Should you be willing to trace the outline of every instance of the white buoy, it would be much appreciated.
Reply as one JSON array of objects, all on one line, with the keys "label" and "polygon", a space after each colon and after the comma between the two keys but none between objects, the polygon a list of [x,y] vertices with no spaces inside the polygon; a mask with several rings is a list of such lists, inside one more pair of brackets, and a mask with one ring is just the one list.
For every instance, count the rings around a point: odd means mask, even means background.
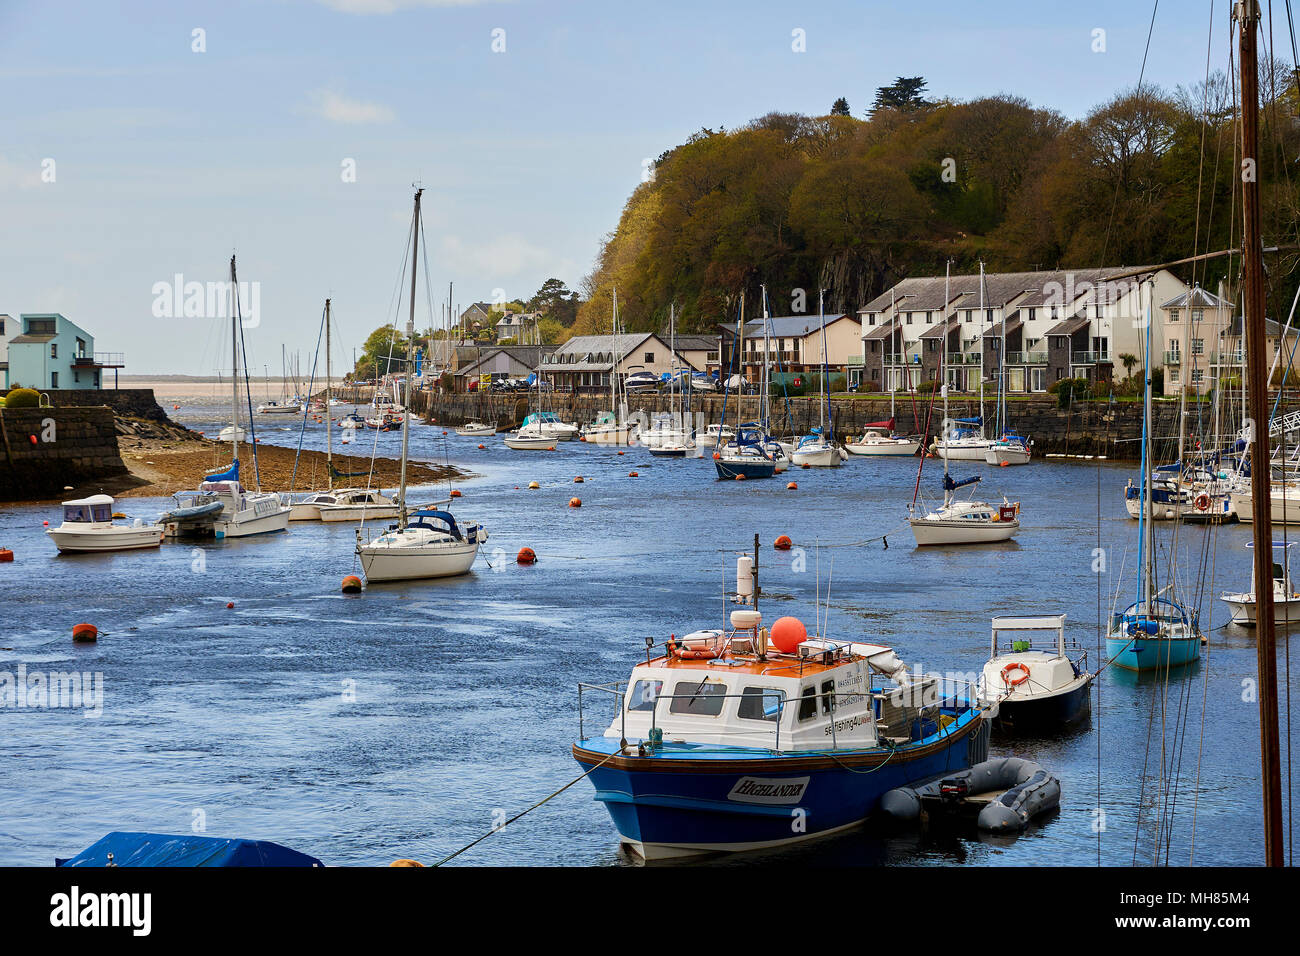
[{"label": "white buoy", "polygon": [[752,598],[754,585],[753,580],[753,559],[746,555],[740,555],[737,560],[736,574],[737,580],[737,596],[743,600]]}]

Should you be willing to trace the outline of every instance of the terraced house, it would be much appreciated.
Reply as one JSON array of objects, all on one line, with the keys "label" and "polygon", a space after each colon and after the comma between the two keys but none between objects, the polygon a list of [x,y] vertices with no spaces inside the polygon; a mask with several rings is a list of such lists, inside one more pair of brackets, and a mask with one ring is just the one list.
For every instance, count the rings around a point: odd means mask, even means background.
[{"label": "terraced house", "polygon": [[941,366],[950,390],[971,392],[1004,376],[1010,394],[1043,392],[1063,378],[1085,378],[1091,381],[1111,380],[1119,355],[1141,355],[1149,303],[1151,316],[1153,363],[1163,365],[1167,310],[1162,306],[1191,291],[1183,281],[1164,268],[1145,271],[1117,267],[1100,269],[973,274],[908,278],[860,308],[862,353],[850,360],[850,381],[869,391],[905,390],[938,378]]}]

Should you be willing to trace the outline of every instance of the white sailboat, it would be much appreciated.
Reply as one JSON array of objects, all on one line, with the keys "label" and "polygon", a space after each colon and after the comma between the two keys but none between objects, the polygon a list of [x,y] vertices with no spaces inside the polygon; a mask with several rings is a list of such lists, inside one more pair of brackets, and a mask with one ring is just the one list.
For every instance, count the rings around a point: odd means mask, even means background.
[{"label": "white sailboat", "polygon": [[685,408],[685,391],[679,378],[675,334],[675,303],[670,305],[670,352],[672,359],[670,380],[675,387],[672,413],[656,417],[649,431],[641,434],[639,442],[649,450],[652,456],[667,458],[695,457],[698,452],[695,437],[689,426],[689,414]]},{"label": "white sailboat", "polygon": [[623,357],[618,350],[618,327],[617,292],[615,287],[613,294],[611,343],[612,347],[612,361],[610,375],[611,397],[611,409],[607,412],[601,412],[595,421],[582,430],[581,439],[586,442],[605,445],[628,445],[637,438],[638,426],[628,421],[626,405],[619,398],[620,391],[618,367]]},{"label": "white sailboat", "polygon": [[[221,509],[212,520],[212,533],[217,538],[245,537],[287,530],[290,510],[275,493],[261,491],[260,486],[249,492],[241,482],[239,450],[245,434],[240,424],[240,398],[239,389],[240,325],[235,256],[230,259],[231,288],[230,301],[233,364],[232,387],[232,465],[227,471],[206,476],[195,492],[184,492],[174,497],[186,500],[192,508],[201,509],[220,503]],[[255,485],[257,485],[256,446],[252,445]]]},{"label": "white sailboat", "polygon": [[[935,443],[935,452],[946,461],[985,461],[987,452],[992,442],[984,435],[983,407],[983,376],[981,372],[980,381],[980,416],[967,419],[951,419],[947,416],[945,403],[945,416],[941,436]],[[940,344],[941,352],[941,363],[945,371],[941,379],[946,399],[947,389],[947,331],[946,328]],[[979,316],[985,316],[985,286],[983,264],[981,260],[979,283]],[[945,322],[947,317],[945,304]]]},{"label": "white sailboat", "polygon": [[[465,574],[471,569],[481,544],[487,540],[487,531],[478,524],[470,524],[462,528],[452,514],[441,506],[450,502],[440,502],[410,511],[407,506],[407,474],[410,422],[403,422],[403,432],[397,523],[374,539],[363,540],[361,528],[357,532],[356,552],[368,583],[437,578]],[[407,329],[408,340],[414,340],[415,328],[414,319],[419,250],[421,189],[416,189],[412,225],[412,251],[409,314]],[[409,404],[412,374],[406,375],[406,403]]]},{"label": "white sailboat", "polygon": [[[973,477],[957,482],[951,477],[948,470],[949,457],[944,457],[943,491],[945,497],[941,506],[918,517],[912,514],[916,498],[909,507],[909,523],[918,546],[997,543],[1008,540],[1019,531],[1019,504],[1003,500],[1002,505],[994,506],[982,501],[956,499],[954,493],[962,487],[976,485],[982,478]],[[941,354],[939,379],[943,397],[945,421],[947,422],[946,339]],[[951,301],[946,271],[945,284],[945,312],[940,321],[947,323],[947,304]],[[918,488],[920,471],[925,466],[923,457],[918,467]]]},{"label": "white sailboat", "polygon": [[799,440],[790,457],[793,464],[802,467],[836,467],[840,465],[842,458],[828,431],[828,418],[829,394],[826,388],[827,365],[826,360],[827,345],[826,340],[823,290],[819,290],[819,312],[821,324],[822,361],[819,379],[819,426],[812,429],[810,433]]}]

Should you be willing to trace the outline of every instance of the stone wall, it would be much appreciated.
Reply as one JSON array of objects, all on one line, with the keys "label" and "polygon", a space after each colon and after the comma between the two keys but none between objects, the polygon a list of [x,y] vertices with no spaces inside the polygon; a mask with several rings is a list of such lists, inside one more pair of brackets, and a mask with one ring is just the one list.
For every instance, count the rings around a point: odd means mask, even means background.
[{"label": "stone wall", "polygon": [[16,409],[0,409],[0,501],[52,499],[62,497],[66,486],[77,488],[108,478],[124,476],[129,473],[119,454],[114,411],[102,404],[97,407],[67,407]]},{"label": "stone wall", "polygon": [[[1139,456],[1143,411],[1141,402],[1078,402],[1068,409],[1060,409],[1056,395],[1046,395],[1007,403],[1011,429],[1033,439],[1035,455],[1097,455],[1120,460],[1136,460]],[[500,429],[517,427],[529,410],[529,398],[522,394],[451,395],[418,391],[412,398],[412,410],[439,423],[453,426],[483,414],[495,420]],[[834,398],[832,404],[836,436],[843,439],[860,433],[864,424],[890,418],[890,401],[878,398]],[[895,406],[896,427],[900,433],[923,432],[935,436],[943,419],[942,399],[917,395],[914,409],[911,398],[900,397]],[[804,434],[818,422],[818,397],[776,398],[772,404],[773,429],[779,434]],[[568,421],[588,422],[610,406],[608,394],[546,394],[544,406]],[[1170,461],[1176,452],[1179,407],[1177,399],[1154,402],[1156,458]],[[655,393],[630,394],[627,404],[630,413],[672,412],[674,397]],[[695,396],[692,404],[696,425],[721,421],[724,396]],[[751,419],[758,414],[757,396],[727,396],[726,415],[728,422]],[[1208,433],[1213,423],[1213,409],[1209,402],[1187,406],[1187,433]],[[980,414],[980,403],[975,396],[949,398],[950,417],[972,417]],[[335,395],[347,401],[369,402],[373,390],[336,390]],[[1284,402],[1280,414],[1300,408],[1300,399]],[[983,408],[990,421],[996,410],[995,401],[985,401]]]},{"label": "stone wall", "polygon": [[55,389],[42,391],[54,407],[77,407],[108,406],[119,415],[133,418],[148,419],[161,422],[170,422],[165,412],[158,404],[152,389],[140,388],[106,389]]}]

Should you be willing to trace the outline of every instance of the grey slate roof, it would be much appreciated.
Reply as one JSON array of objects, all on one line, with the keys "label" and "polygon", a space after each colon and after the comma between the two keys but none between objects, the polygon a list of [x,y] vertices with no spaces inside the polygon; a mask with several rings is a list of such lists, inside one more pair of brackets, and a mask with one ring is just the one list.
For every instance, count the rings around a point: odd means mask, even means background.
[{"label": "grey slate roof", "polygon": [[616,364],[615,355],[620,362],[639,348],[647,339],[656,338],[652,333],[630,333],[613,337],[605,335],[576,336],[559,346],[547,359],[543,366],[544,372],[569,371],[610,371]]},{"label": "grey slate roof", "polygon": [[[761,318],[748,320],[745,325],[745,338],[762,337],[766,326],[768,335],[780,338],[801,337],[820,330],[822,326],[822,315],[790,315],[788,316],[772,316],[765,320]],[[859,322],[855,314],[837,313],[825,315],[825,325],[830,326],[840,319],[849,318]]]},{"label": "grey slate roof", "polygon": [[[1066,269],[1028,272],[984,273],[983,307],[1000,308],[1014,301],[1017,306],[1068,305],[1084,294],[1092,305],[1099,297],[1091,290],[1102,289],[1100,299],[1103,304],[1116,298],[1117,292],[1143,277],[1136,276],[1109,282],[1110,276],[1133,271],[1119,267],[1097,269]],[[945,277],[940,275],[904,279],[860,308],[858,312],[886,312],[895,301],[899,312],[943,310],[945,304]],[[976,309],[980,307],[980,275],[976,273],[952,276],[947,280],[949,308]],[[1062,303],[1062,289],[1069,301]]]},{"label": "grey slate roof", "polygon": [[1203,289],[1198,286],[1192,289],[1161,304],[1162,309],[1180,308],[1216,309],[1220,308],[1232,309],[1233,304]]}]

